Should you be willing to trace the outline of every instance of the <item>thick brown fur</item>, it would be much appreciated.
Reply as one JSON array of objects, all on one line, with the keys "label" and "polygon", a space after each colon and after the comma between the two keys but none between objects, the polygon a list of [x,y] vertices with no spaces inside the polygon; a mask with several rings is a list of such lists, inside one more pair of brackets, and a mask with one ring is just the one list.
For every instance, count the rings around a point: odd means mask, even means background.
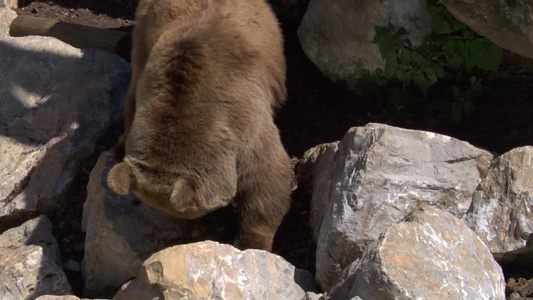
[{"label": "thick brown fur", "polygon": [[238,248],[254,248],[270,250],[275,232],[289,208],[292,185],[292,172],[289,158],[282,145],[277,128],[273,122],[274,110],[282,104],[286,97],[285,82],[285,65],[282,36],[274,15],[265,0],[141,0],[137,9],[136,24],[133,35],[132,67],[133,71],[125,108],[125,132],[115,149],[115,158],[118,162],[109,173],[108,184],[116,193],[123,194],[133,192],[148,204],[180,218],[198,218],[233,201],[236,205],[240,216],[240,232],[235,244]]}]

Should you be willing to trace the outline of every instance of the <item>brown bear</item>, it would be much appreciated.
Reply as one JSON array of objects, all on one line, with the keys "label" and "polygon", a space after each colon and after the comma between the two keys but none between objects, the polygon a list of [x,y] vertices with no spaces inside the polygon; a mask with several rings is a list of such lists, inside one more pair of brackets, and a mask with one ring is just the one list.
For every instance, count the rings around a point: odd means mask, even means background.
[{"label": "brown bear", "polygon": [[279,132],[273,121],[274,110],[286,100],[285,64],[281,31],[272,10],[264,0],[140,0],[137,8],[132,51],[132,78],[126,100],[125,115],[125,132],[114,149],[117,162],[108,175],[108,186],[119,194],[134,193],[147,204],[180,218],[198,218],[233,201],[236,206],[240,220],[240,231],[234,245],[242,249],[251,248],[271,250],[273,238],[290,205],[290,196],[293,186],[290,160],[280,140]]}]

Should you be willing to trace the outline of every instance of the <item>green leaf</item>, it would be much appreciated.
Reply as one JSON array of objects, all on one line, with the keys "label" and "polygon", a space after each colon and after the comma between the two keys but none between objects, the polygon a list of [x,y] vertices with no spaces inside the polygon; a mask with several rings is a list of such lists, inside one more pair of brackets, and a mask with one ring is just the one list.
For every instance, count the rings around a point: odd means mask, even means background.
[{"label": "green leaf", "polygon": [[[494,45],[488,43],[469,28],[455,19],[447,10],[440,0],[426,0],[426,8],[432,15],[431,32],[426,38],[423,44],[414,49],[409,40],[403,37],[408,31],[404,28],[397,28],[389,22],[386,26],[375,26],[376,33],[372,42],[378,45],[380,53],[385,63],[385,68],[363,73],[367,78],[368,84],[363,85],[368,89],[369,99],[381,109],[380,118],[399,120],[408,115],[415,105],[421,104],[427,107],[423,110],[430,113],[426,118],[434,114],[447,113],[447,117],[455,122],[461,121],[475,110],[482,92],[482,80],[473,76],[472,70],[484,77],[483,71],[490,70],[496,70],[501,61],[501,50]],[[428,91],[440,79],[450,80],[457,83],[447,94],[453,93],[454,103],[438,101],[432,97],[441,98],[437,95],[427,95]],[[421,98],[420,92],[424,94]]]},{"label": "green leaf", "polygon": [[420,55],[420,54],[416,52],[412,52],[412,57],[413,65],[421,65],[424,59],[424,57]]},{"label": "green leaf", "polygon": [[404,78],[405,82],[409,84],[410,83],[412,82],[413,78],[413,70],[411,69],[405,72],[405,76]]},{"label": "green leaf", "polygon": [[435,5],[430,4],[428,3],[426,7],[426,9],[427,11],[432,13],[434,14],[439,11],[439,8]]},{"label": "green leaf", "polygon": [[459,70],[464,64],[464,59],[460,56],[456,54],[452,54],[452,56],[448,58],[447,65],[449,67],[455,70]]},{"label": "green leaf", "polygon": [[466,58],[468,55],[468,49],[466,45],[467,41],[457,38],[455,39],[454,40],[454,53],[464,58]]},{"label": "green leaf", "polygon": [[454,98],[459,99],[461,95],[460,94],[458,87],[454,85],[453,88],[453,92]]},{"label": "green leaf", "polygon": [[432,63],[429,59],[421,55],[422,58],[420,62],[420,67],[421,69],[425,69],[429,67]]},{"label": "green leaf", "polygon": [[444,19],[439,15],[434,15],[432,19],[431,26],[432,31],[436,33],[441,33],[445,27],[446,24]]},{"label": "green leaf", "polygon": [[413,75],[413,83],[419,88],[422,93],[426,94],[428,90],[431,86],[432,84],[431,79],[425,76],[424,72],[418,71]]},{"label": "green leaf", "polygon": [[434,71],[429,67],[428,67],[424,69],[423,72],[425,75],[429,77],[430,76],[435,76]]},{"label": "green leaf", "polygon": [[462,112],[459,101],[456,101],[452,103],[451,110],[451,118],[453,122],[458,123],[461,121],[462,113]]},{"label": "green leaf", "polygon": [[474,102],[472,101],[465,101],[463,104],[463,110],[464,112],[467,116],[472,114],[475,110],[476,107]]},{"label": "green leaf", "polygon": [[485,38],[476,38],[470,43],[469,48],[470,56],[466,66],[470,68],[476,67],[482,70],[496,72],[501,62],[502,56],[502,49],[489,40]]},{"label": "green leaf", "polygon": [[375,37],[383,37],[388,35],[389,33],[390,32],[388,27],[382,26],[374,26],[376,33]]},{"label": "green leaf", "polygon": [[375,44],[380,44],[380,47],[383,42],[385,42],[390,41],[392,36],[388,28],[389,27],[378,26],[374,26],[374,28],[376,32],[372,41],[371,42]]},{"label": "green leaf", "polygon": [[406,35],[409,33],[404,27],[401,27],[396,31],[395,35],[400,38],[401,36]]},{"label": "green leaf", "polygon": [[401,59],[402,63],[407,65],[411,64],[412,58],[412,51],[408,49],[404,48],[401,53]]},{"label": "green leaf", "polygon": [[455,43],[453,39],[447,39],[443,46],[444,50],[445,50],[450,53],[454,53],[455,51]]},{"label": "green leaf", "polygon": [[481,88],[481,79],[479,79],[475,76],[471,76],[470,81],[470,88],[474,88],[478,89],[476,88]]},{"label": "green leaf", "polygon": [[444,69],[441,65],[436,63],[432,63],[430,67],[435,75],[435,76],[439,78],[443,78],[444,76]]},{"label": "green leaf", "polygon": [[427,89],[428,89],[434,84],[437,82],[437,77],[434,72],[432,68],[430,67],[426,67],[428,68],[424,69],[424,74],[426,77],[428,81],[428,84]]},{"label": "green leaf", "polygon": [[403,81],[405,77],[405,71],[403,69],[399,68],[398,69],[396,72],[396,77],[401,81]]},{"label": "green leaf", "polygon": [[386,77],[391,78],[396,72],[398,67],[398,63],[396,53],[395,51],[391,50],[386,54],[385,61],[385,75]]}]

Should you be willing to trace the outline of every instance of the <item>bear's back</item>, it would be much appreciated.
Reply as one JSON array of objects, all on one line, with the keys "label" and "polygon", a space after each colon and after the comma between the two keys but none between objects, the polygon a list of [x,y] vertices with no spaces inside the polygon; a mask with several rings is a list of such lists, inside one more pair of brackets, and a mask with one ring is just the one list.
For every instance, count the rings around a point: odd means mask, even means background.
[{"label": "bear's back", "polygon": [[[229,152],[235,153],[242,149],[250,150],[250,145],[260,145],[260,140],[269,140],[277,138],[277,129],[273,123],[272,116],[277,97],[284,93],[285,68],[278,25],[268,6],[263,2],[265,9],[251,7],[254,1],[243,3],[244,7],[239,7],[235,1],[200,1],[195,3],[208,3],[206,7],[202,6],[188,7],[187,14],[175,15],[185,10],[178,7],[164,12],[158,4],[167,0],[157,0],[152,5],[153,10],[146,10],[147,18],[156,18],[158,23],[147,31],[160,34],[150,49],[147,63],[140,78],[137,90],[137,110],[131,133],[129,152],[139,150],[148,155],[144,159],[154,159],[161,164],[173,164],[176,157],[200,165],[225,159]],[[162,13],[172,25],[164,28],[165,18],[158,18]],[[170,2],[174,5],[182,5],[180,1]],[[269,36],[277,37],[267,43]],[[258,18],[267,18],[264,24]],[[203,159],[196,159],[201,152]]]},{"label": "bear's back", "polygon": [[285,80],[286,76],[286,65],[283,50],[283,39],[278,22],[270,6],[263,0],[248,0],[244,1],[230,0],[184,0],[180,1],[164,0],[141,1],[137,10],[137,22],[143,24],[136,27],[134,34],[136,39],[143,43],[149,55],[166,31],[173,31],[177,34],[187,27],[197,26],[202,18],[209,20],[211,14],[219,14],[228,30],[241,36],[246,47],[257,55],[262,66],[265,70],[261,75],[273,96],[268,99],[273,109],[279,108],[286,98]]}]

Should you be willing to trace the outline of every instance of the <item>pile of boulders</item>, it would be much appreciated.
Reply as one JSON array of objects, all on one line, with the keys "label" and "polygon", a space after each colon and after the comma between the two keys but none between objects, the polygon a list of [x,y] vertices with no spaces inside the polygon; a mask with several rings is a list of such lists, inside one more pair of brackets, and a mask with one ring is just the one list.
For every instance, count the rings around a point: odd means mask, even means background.
[{"label": "pile of boulders", "polygon": [[[259,250],[241,251],[223,243],[231,226],[225,210],[200,220],[192,221],[177,220],[150,208],[132,196],[117,196],[106,186],[106,177],[113,162],[112,154],[103,151],[91,173],[81,225],[86,234],[84,260],[79,262],[63,261],[49,221],[45,215],[57,209],[81,162],[94,152],[95,144],[108,127],[120,120],[130,72],[129,64],[117,56],[103,51],[74,48],[53,38],[35,36],[15,38],[7,36],[9,24],[16,16],[6,3],[0,4],[0,211],[0,299],[77,299],[63,271],[68,265],[79,264],[85,285],[84,296],[120,299],[505,299],[505,281],[499,262],[530,262],[533,255],[533,146],[520,147],[503,154],[496,154],[444,135],[377,124],[351,128],[341,141],[316,146],[305,153],[297,168],[299,188],[307,190],[311,198],[311,231],[317,244],[316,275],[297,269],[280,256]],[[380,2],[381,7],[354,7],[347,3],[334,6],[312,0],[299,32],[304,48],[315,40],[314,50],[305,50],[311,56],[326,57],[319,44],[329,45],[333,42],[305,36],[314,32],[313,24],[334,24],[340,20],[343,25],[322,26],[322,39],[336,39],[332,53],[353,53],[352,49],[369,49],[376,46],[370,43],[374,23],[402,22],[414,19],[412,41],[420,40],[427,28],[428,18],[420,1],[407,1],[409,6]],[[351,80],[343,74],[357,73],[357,68],[370,66],[368,60],[356,67],[354,57],[344,61],[327,58],[328,64],[316,64],[334,79]],[[443,1],[455,13],[463,13],[466,6],[457,1]],[[513,300],[525,295],[520,283],[513,282]],[[370,12],[376,17],[345,17],[350,13]],[[346,36],[358,37],[366,46],[347,41]],[[369,32],[353,34],[347,28],[364,28]],[[369,23],[354,27],[349,20]],[[343,69],[338,72],[333,69],[353,65],[353,70]],[[360,52],[363,57],[372,57],[367,50]]]}]

